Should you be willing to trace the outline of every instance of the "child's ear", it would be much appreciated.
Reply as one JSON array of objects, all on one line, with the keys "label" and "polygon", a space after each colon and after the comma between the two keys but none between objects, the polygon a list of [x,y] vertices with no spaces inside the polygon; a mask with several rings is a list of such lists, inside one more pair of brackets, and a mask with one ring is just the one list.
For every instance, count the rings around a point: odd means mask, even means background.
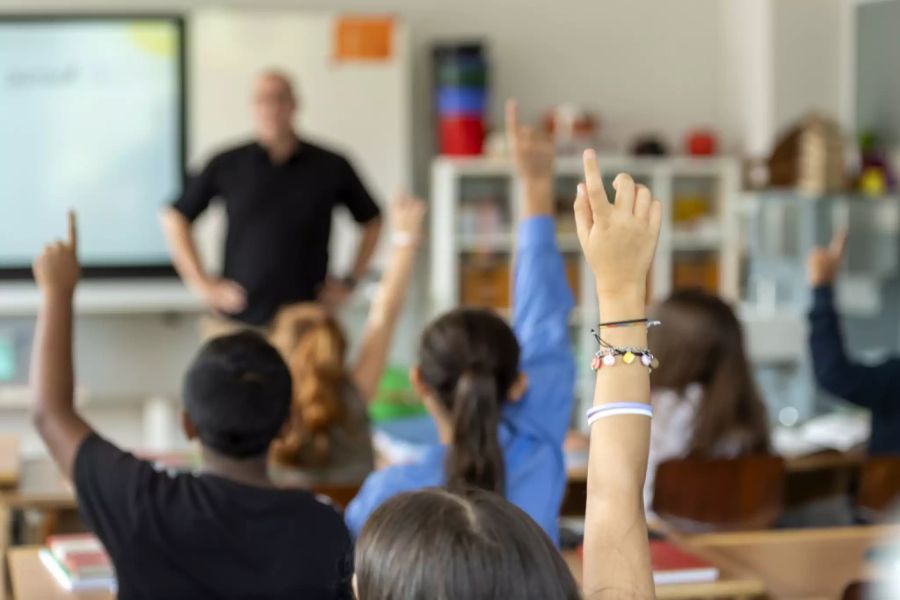
[{"label": "child's ear", "polygon": [[196,427],[190,419],[186,411],[182,410],[181,413],[181,420],[182,430],[187,440],[191,441],[197,439],[198,435]]},{"label": "child's ear", "polygon": [[524,372],[520,372],[510,388],[509,395],[509,402],[516,402],[522,399],[528,388],[528,377]]}]

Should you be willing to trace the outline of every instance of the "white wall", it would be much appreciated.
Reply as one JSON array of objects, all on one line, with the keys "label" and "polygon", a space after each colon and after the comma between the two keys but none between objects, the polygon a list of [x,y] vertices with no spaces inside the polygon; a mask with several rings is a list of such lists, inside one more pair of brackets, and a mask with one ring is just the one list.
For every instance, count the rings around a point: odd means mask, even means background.
[{"label": "white wall", "polygon": [[537,119],[547,107],[565,101],[574,101],[601,114],[603,136],[609,141],[626,145],[638,132],[657,131],[678,144],[689,127],[708,125],[719,128],[726,140],[732,139],[736,129],[725,120],[719,92],[724,74],[719,55],[719,0],[452,0],[233,0],[219,3],[209,0],[161,0],[153,2],[125,2],[117,0],[0,0],[0,9],[49,10],[182,10],[206,6],[283,7],[400,14],[409,26],[413,56],[413,143],[416,191],[427,193],[427,168],[433,142],[431,120],[430,46],[434,41],[476,37],[489,41],[493,70],[491,113],[494,123],[500,123],[502,100],[509,95],[519,96],[524,117]]},{"label": "white wall", "polygon": [[[738,108],[732,102],[744,98],[735,82],[744,75],[728,49],[735,36],[753,36],[754,30],[733,19],[731,29],[722,25],[725,8],[756,0],[419,0],[231,0],[223,3],[206,0],[167,0],[136,2],[113,0],[0,0],[0,10],[36,11],[43,10],[153,11],[182,10],[211,6],[300,8],[400,14],[408,26],[413,57],[413,157],[416,191],[427,194],[427,174],[432,152],[430,48],[434,41],[476,37],[488,41],[493,69],[491,118],[500,124],[502,100],[509,95],[518,96],[525,119],[537,119],[546,108],[563,101],[577,102],[601,115],[601,137],[608,143],[626,146],[637,132],[657,131],[678,148],[687,129],[704,124],[718,129],[725,147],[738,148],[756,127],[744,119],[755,110],[753,100]],[[192,323],[168,323],[157,317],[124,322],[120,319],[94,320],[82,330],[83,341],[91,345],[79,357],[83,372],[113,379],[110,388],[134,392],[127,379],[150,392],[174,390],[193,341]],[[769,131],[779,119],[786,119],[811,98],[828,104],[833,85],[824,70],[809,89],[795,87],[792,77],[811,65],[827,69],[833,57],[827,30],[834,18],[826,15],[806,34],[806,21],[792,8],[781,9],[781,3],[830,4],[843,0],[776,0],[788,24],[775,30],[775,52],[795,48],[795,59],[773,72],[766,60],[758,63],[760,80],[772,79],[772,95],[767,97]],[[404,337],[409,338],[418,327],[408,323]],[[781,106],[780,92],[787,95],[783,110],[773,108]],[[315,89],[304,89],[304,95],[315,96]],[[108,357],[111,352],[118,356],[111,364]]]}]

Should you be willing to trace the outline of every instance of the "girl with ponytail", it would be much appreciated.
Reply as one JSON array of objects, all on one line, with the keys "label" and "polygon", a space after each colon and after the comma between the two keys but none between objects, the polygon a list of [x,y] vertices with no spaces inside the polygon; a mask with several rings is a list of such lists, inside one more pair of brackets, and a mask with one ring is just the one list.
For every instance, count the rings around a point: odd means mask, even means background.
[{"label": "girl with ponytail", "polygon": [[346,519],[350,530],[357,535],[370,514],[396,494],[428,487],[441,487],[464,494],[475,488],[501,494],[531,517],[555,542],[558,536],[557,521],[567,479],[561,447],[570,421],[574,392],[575,370],[568,334],[568,317],[574,303],[555,238],[553,186],[553,143],[545,136],[518,124],[515,103],[507,103],[507,133],[522,193],[513,285],[512,328],[494,312],[461,307],[438,318],[422,332],[416,364],[411,370],[411,381],[436,422],[441,443],[427,449],[417,462],[387,468],[372,474],[347,510]]},{"label": "girl with ponytail", "polygon": [[394,331],[413,270],[425,210],[423,202],[402,196],[392,204],[390,217],[394,235],[392,252],[375,298],[372,302],[355,364],[347,365],[347,339],[337,319],[320,304],[306,303],[285,308],[275,318],[272,341],[282,354],[292,373],[293,385],[292,407],[286,428],[270,449],[273,476],[281,482],[305,485],[359,483],[372,471],[374,462],[366,404],[374,398],[385,367]]}]

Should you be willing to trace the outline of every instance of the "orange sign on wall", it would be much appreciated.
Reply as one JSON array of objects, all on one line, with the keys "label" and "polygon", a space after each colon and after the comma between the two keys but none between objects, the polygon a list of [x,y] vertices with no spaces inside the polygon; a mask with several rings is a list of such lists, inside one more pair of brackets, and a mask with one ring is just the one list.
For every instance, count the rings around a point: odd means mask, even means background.
[{"label": "orange sign on wall", "polygon": [[336,24],[334,38],[334,55],[336,60],[343,61],[377,61],[390,59],[392,55],[394,20],[390,17],[377,17],[350,16],[339,18]]}]

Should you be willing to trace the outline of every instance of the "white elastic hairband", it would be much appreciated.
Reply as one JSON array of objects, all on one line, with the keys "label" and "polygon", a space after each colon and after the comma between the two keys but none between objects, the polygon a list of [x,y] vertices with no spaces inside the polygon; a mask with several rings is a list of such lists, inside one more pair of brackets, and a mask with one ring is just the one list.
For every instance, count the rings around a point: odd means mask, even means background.
[{"label": "white elastic hairband", "polygon": [[625,415],[632,415],[645,416],[652,419],[652,410],[648,408],[621,408],[617,409],[612,409],[591,414],[588,418],[588,424],[589,426],[601,419],[614,416]]}]

